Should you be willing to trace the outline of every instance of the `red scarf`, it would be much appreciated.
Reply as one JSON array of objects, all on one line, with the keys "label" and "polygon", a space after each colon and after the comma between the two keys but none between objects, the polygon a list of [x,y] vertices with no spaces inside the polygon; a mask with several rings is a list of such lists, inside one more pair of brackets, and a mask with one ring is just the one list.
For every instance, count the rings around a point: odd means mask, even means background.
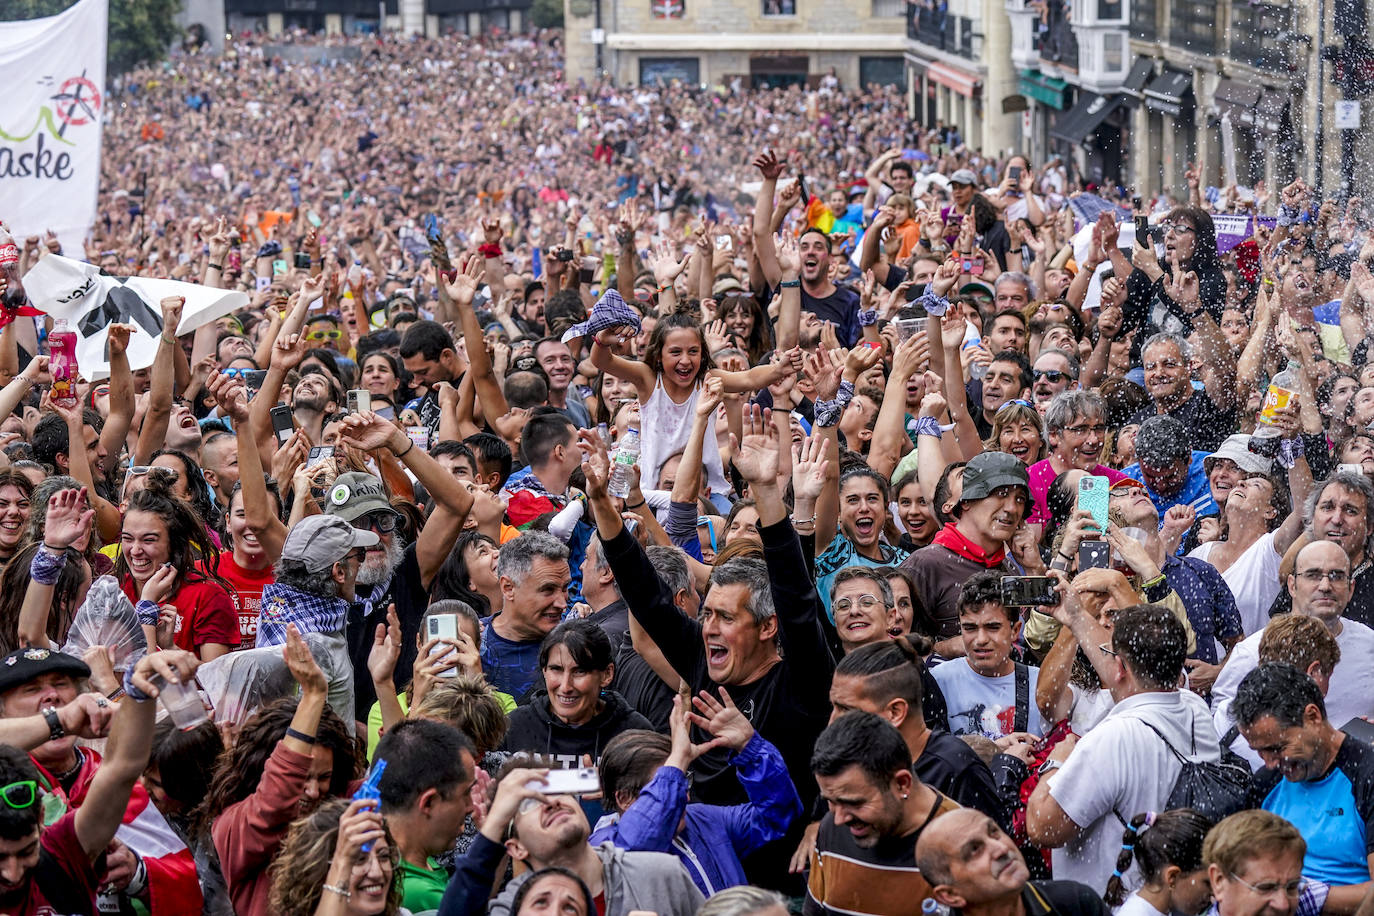
[{"label": "red scarf", "polygon": [[989,569],[999,567],[1007,556],[1005,546],[1000,547],[995,553],[989,554],[962,534],[955,525],[951,524],[941,528],[934,538],[933,543],[941,545],[958,555]]}]

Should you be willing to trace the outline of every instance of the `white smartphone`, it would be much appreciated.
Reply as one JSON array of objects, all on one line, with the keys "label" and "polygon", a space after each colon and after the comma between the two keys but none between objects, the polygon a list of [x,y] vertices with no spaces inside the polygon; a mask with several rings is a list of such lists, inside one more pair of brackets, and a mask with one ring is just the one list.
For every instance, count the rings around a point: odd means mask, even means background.
[{"label": "white smartphone", "polygon": [[[427,628],[426,637],[428,641],[436,638],[449,639],[457,643],[458,637],[457,614],[435,614],[427,617]],[[450,667],[437,673],[442,677],[455,677],[458,672],[456,667]],[[431,656],[442,653],[453,654],[453,650],[440,646],[431,650]]]},{"label": "white smartphone", "polygon": [[363,389],[355,389],[347,391],[346,402],[347,412],[353,414],[367,412],[371,412],[371,396],[370,391]]},{"label": "white smartphone", "polygon": [[598,771],[595,767],[583,767],[574,769],[560,769],[550,770],[544,778],[543,792],[547,795],[583,795],[594,794],[600,791]]}]

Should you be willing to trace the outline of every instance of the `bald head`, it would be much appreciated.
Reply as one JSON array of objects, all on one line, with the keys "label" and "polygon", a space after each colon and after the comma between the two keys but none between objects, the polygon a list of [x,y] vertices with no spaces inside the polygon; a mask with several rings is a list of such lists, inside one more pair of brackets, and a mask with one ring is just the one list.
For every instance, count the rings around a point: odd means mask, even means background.
[{"label": "bald head", "polygon": [[1341,614],[1350,600],[1352,588],[1349,557],[1340,544],[1334,541],[1320,540],[1308,544],[1298,552],[1294,565],[1294,572],[1287,578],[1295,612],[1319,619],[1335,632]]},{"label": "bald head", "polygon": [[915,852],[918,867],[931,886],[939,888],[934,894],[941,903],[966,910],[973,907],[1019,894],[1029,878],[1029,872],[1024,859],[1012,840],[989,816],[971,808],[960,808],[934,819],[920,833]]}]

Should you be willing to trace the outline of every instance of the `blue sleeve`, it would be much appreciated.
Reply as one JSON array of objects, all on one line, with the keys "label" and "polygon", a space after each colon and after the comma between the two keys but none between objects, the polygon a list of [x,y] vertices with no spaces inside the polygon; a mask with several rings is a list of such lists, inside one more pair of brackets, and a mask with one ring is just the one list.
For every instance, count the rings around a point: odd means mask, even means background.
[{"label": "blue sleeve", "polygon": [[479,832],[466,854],[456,860],[454,872],[450,879],[437,911],[437,916],[481,916],[486,913],[488,900],[496,875],[496,870],[505,853],[505,846],[495,843]]},{"label": "blue sleeve", "polygon": [[665,530],[675,546],[682,548],[687,555],[700,562],[704,562],[695,520],[699,517],[696,504],[688,502],[670,502],[669,510]]},{"label": "blue sleeve", "polygon": [[764,845],[785,835],[789,826],[802,812],[802,802],[779,751],[756,732],[742,750],[731,758],[731,764],[735,766],[738,779],[749,799],[748,803],[724,809],[727,816],[726,824],[736,855],[743,858]]},{"label": "blue sleeve", "polygon": [[1216,630],[1214,635],[1219,639],[1225,639],[1244,636],[1243,622],[1232,591],[1216,568],[1209,563],[1186,557],[1184,561],[1192,566],[1209,589],[1213,598]]},{"label": "blue sleeve", "polygon": [[686,808],[688,789],[686,774],[675,767],[661,766],[633,804],[622,814],[609,835],[592,838],[593,843],[609,840],[619,847],[628,851],[671,852],[671,844]]}]

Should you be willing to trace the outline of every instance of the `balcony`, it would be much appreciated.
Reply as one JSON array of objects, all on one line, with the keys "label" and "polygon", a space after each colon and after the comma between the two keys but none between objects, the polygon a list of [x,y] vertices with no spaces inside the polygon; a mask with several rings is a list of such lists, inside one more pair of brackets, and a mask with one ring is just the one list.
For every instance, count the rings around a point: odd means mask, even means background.
[{"label": "balcony", "polygon": [[1038,68],[1040,60],[1039,37],[1039,27],[1040,15],[1039,10],[1029,4],[1027,0],[1006,0],[1005,7],[1011,27],[1011,50],[1013,65],[1020,70],[1032,70]]},{"label": "balcony", "polygon": [[972,60],[974,56],[973,47],[973,21],[966,17],[950,14],[944,0],[921,0],[921,2],[907,2],[907,35],[909,39],[922,45]]},{"label": "balcony", "polygon": [[1040,70],[1051,75],[1071,76],[1077,73],[1079,66],[1079,48],[1077,38],[1068,15],[1068,0],[1040,0],[1045,10],[1045,15],[1040,25],[1041,32],[1040,49]]},{"label": "balcony", "polygon": [[1079,56],[1079,82],[1081,86],[1102,94],[1114,93],[1123,86],[1128,72],[1130,59],[1127,30],[1123,27],[1107,28],[1081,26],[1074,29],[1078,38]]}]

